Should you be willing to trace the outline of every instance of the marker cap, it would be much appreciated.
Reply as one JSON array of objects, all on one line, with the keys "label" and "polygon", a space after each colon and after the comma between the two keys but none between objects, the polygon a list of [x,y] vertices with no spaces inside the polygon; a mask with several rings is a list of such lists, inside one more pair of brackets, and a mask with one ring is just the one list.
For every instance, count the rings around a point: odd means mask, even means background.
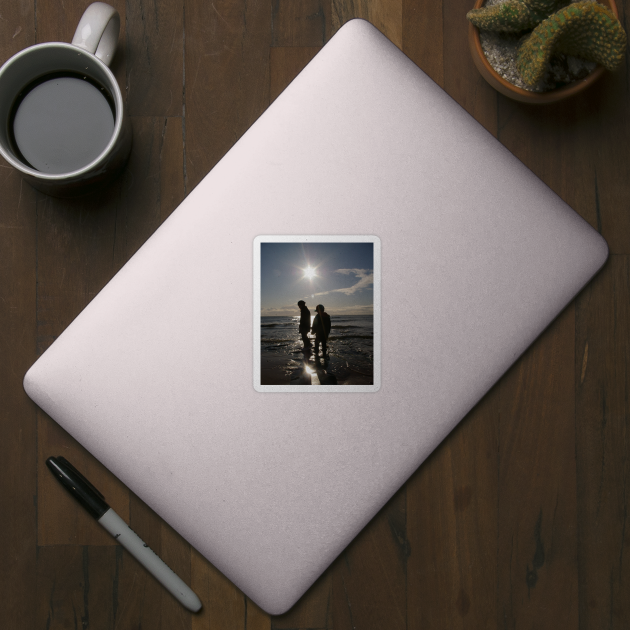
[{"label": "marker cap", "polygon": [[105,502],[103,494],[99,491],[69,462],[62,456],[50,457],[45,461],[48,467],[61,483],[72,495],[94,518],[98,519],[109,509],[109,505]]}]

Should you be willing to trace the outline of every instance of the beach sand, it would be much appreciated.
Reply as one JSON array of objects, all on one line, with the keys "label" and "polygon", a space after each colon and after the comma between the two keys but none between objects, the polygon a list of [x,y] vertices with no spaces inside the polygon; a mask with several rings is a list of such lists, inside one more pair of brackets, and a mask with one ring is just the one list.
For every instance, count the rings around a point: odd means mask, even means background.
[{"label": "beach sand", "polygon": [[321,348],[319,357],[315,357],[312,353],[305,353],[301,342],[297,342],[273,347],[263,347],[261,353],[261,385],[373,385],[373,375],[367,372],[365,366],[353,365],[353,359],[342,352],[343,348],[335,348],[335,344],[331,342],[328,355],[324,360],[321,355]]}]

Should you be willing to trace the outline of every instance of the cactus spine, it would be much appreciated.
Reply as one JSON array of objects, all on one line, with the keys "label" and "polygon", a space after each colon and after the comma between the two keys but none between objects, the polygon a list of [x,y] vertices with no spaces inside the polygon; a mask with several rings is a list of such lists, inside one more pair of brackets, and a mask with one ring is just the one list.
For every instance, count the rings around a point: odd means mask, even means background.
[{"label": "cactus spine", "polygon": [[616,69],[623,59],[627,41],[626,34],[614,14],[607,8],[597,3],[586,0],[568,5],[541,22],[524,41],[519,50],[517,61],[517,68],[523,79],[528,85],[533,85],[542,79],[547,69],[550,58],[555,53],[564,53],[598,63],[610,70]]},{"label": "cactus spine", "polygon": [[511,33],[515,33],[534,28],[549,15],[566,4],[568,0],[508,0],[501,3],[469,11],[466,16],[474,25],[483,30]]}]

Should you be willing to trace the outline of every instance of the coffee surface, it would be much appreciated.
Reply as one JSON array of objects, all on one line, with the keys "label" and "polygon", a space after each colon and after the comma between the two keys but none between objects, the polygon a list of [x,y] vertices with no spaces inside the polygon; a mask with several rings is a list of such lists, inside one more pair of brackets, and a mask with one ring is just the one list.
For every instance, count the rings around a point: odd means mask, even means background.
[{"label": "coffee surface", "polygon": [[58,76],[35,83],[33,87],[27,87],[15,111],[12,128],[14,139],[22,158],[36,170],[52,174],[69,173],[80,169],[95,160],[104,150],[112,137],[114,129],[114,115],[104,89],[78,76]]}]

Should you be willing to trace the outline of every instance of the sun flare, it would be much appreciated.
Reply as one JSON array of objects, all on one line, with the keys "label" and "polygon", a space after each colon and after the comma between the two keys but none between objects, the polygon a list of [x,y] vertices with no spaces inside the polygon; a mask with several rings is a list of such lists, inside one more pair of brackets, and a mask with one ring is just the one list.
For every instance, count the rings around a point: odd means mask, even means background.
[{"label": "sun flare", "polygon": [[304,277],[308,279],[313,279],[316,275],[315,269],[309,266],[304,271]]}]

